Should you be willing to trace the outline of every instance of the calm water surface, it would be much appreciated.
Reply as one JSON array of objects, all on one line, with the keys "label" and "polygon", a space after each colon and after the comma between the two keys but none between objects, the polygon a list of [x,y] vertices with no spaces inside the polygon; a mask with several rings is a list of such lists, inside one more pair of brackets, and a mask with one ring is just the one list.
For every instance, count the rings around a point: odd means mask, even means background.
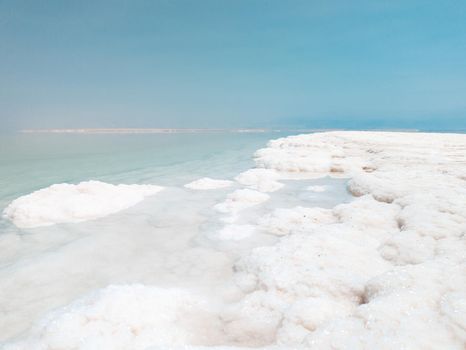
[{"label": "calm water surface", "polygon": [[9,200],[55,183],[69,182],[74,183],[91,179],[115,183],[148,183],[166,186],[177,186],[202,176],[221,177],[231,177],[248,168],[253,166],[252,156],[255,150],[266,145],[268,140],[286,135],[278,133],[223,133],[217,134],[128,134],[121,135],[109,134],[90,135],[70,134],[30,134],[0,135],[0,208],[2,209]]}]

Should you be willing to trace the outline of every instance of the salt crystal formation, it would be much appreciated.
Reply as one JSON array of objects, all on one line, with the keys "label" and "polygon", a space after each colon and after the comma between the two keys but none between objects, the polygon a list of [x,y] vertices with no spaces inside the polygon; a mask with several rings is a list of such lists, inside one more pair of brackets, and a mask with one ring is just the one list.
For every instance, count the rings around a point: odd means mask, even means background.
[{"label": "salt crystal formation", "polygon": [[25,349],[32,350],[55,349],[145,349],[151,346],[170,344],[174,346],[188,343],[195,344],[201,342],[207,344],[214,344],[219,341],[221,325],[219,320],[208,301],[179,289],[169,289],[136,285],[120,285],[108,287],[85,296],[66,307],[52,312],[32,330],[29,339],[19,344],[9,344],[4,349]]},{"label": "salt crystal formation", "polygon": [[195,190],[208,190],[221,188],[230,187],[233,183],[233,181],[225,180],[212,179],[212,178],[205,177],[200,179],[199,179],[184,185],[184,187]]},{"label": "salt crystal formation", "polygon": [[239,189],[229,194],[224,202],[218,203],[214,208],[217,212],[230,215],[224,218],[223,217],[223,221],[230,223],[234,223],[237,219],[239,212],[249,208],[253,207],[266,201],[271,197],[264,193],[255,190],[247,189]]},{"label": "salt crystal formation", "polygon": [[[264,215],[254,226],[277,237],[276,244],[253,248],[236,262],[234,281],[243,294],[239,299],[214,310],[192,295],[177,291],[170,300],[166,292],[150,287],[115,287],[89,299],[85,299],[45,318],[27,340],[9,345],[5,349],[147,349],[174,349],[181,344],[193,349],[201,344],[215,350],[227,346],[241,347],[327,349],[464,349],[466,345],[466,135],[369,132],[331,132],[288,137],[272,141],[256,154],[257,169],[238,176],[238,181],[255,189],[236,190],[215,208],[222,213],[238,213],[267,200],[269,196],[259,191],[273,191],[282,178],[350,177],[348,188],[357,198],[353,201],[330,209],[301,207],[277,209]],[[254,227],[236,225],[222,231],[224,237],[234,236],[238,228],[251,235]],[[198,322],[192,322],[192,317],[199,317]]]},{"label": "salt crystal formation", "polygon": [[331,211],[308,208],[283,209],[269,215],[260,221],[270,232],[285,236],[274,246],[257,248],[238,262],[236,267],[239,283],[244,282],[245,297],[239,304],[240,314],[233,312],[226,331],[231,336],[262,345],[277,343],[287,347],[301,344],[310,349],[464,349],[466,343],[466,135],[368,132],[331,132],[318,134],[294,136],[271,141],[269,147],[256,152],[256,163],[261,167],[281,172],[286,179],[295,174],[307,178],[330,176],[351,178],[348,188],[358,198],[351,203],[337,206]]},{"label": "salt crystal formation", "polygon": [[273,192],[278,190],[283,187],[283,184],[277,181],[275,181],[281,177],[275,170],[271,169],[267,169],[255,168],[246,171],[240,174],[235,178],[240,184],[249,186],[251,188],[263,192]]},{"label": "salt crystal formation", "polygon": [[76,185],[70,184],[56,184],[21,197],[15,200],[5,209],[3,214],[17,226],[23,228],[29,228],[53,225],[59,223],[75,223],[100,218],[128,208],[142,201],[145,197],[153,195],[160,191],[162,187],[151,185],[114,185],[98,181],[86,181]]}]

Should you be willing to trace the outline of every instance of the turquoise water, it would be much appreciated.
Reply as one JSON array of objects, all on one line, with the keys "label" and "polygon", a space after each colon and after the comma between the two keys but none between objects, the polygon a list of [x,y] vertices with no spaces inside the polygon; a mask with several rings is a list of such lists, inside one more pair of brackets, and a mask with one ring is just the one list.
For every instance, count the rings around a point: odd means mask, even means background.
[{"label": "turquoise water", "polygon": [[102,135],[58,134],[21,134],[0,136],[0,206],[2,210],[10,200],[38,189],[57,183],[67,182],[72,183],[93,179],[113,183],[146,183],[167,186],[178,186],[203,176],[218,177],[231,177],[253,166],[252,156],[255,150],[266,145],[268,140],[286,135],[278,133],[229,133],[207,134],[127,134],[122,135],[106,134]]}]

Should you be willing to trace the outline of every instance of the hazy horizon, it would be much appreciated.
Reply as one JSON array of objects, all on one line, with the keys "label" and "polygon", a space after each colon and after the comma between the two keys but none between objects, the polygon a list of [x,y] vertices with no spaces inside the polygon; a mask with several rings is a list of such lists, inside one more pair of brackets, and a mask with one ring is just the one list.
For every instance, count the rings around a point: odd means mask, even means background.
[{"label": "hazy horizon", "polygon": [[403,128],[429,130],[464,130],[466,111],[466,3],[458,1],[435,2],[418,0],[379,2],[360,0],[351,2],[295,1],[239,1],[231,2],[203,1],[86,1],[73,3],[54,1],[4,1],[0,3],[0,103],[0,130],[31,128],[332,128],[348,129]]}]

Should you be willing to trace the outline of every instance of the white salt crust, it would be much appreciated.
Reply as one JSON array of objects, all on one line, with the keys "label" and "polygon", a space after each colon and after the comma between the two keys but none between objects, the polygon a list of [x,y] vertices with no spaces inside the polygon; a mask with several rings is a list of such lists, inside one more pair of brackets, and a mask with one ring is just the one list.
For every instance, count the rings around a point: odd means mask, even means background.
[{"label": "white salt crust", "polygon": [[316,193],[324,192],[328,189],[327,188],[326,186],[314,185],[313,186],[309,186],[305,189],[312,192],[318,192]]},{"label": "white salt crust", "polygon": [[[281,344],[286,347],[300,345],[312,349],[463,349],[466,345],[466,152],[466,135],[368,132],[333,132],[296,136],[270,141],[269,147],[256,153],[257,165],[281,173],[281,178],[308,178],[329,176],[350,178],[348,188],[358,199],[330,210],[314,208],[277,209],[260,220],[261,227],[276,235],[286,235],[274,246],[256,248],[236,264],[237,282],[248,295],[238,304],[246,311],[241,315],[234,314],[228,325],[238,337],[258,339],[257,333],[262,335],[263,344]],[[261,316],[251,322],[252,309]]]},{"label": "white salt crust", "polygon": [[59,223],[75,223],[100,218],[128,208],[142,201],[145,197],[153,195],[160,191],[163,187],[152,185],[114,185],[98,181],[88,181],[77,184],[56,184],[21,197],[15,200],[4,210],[3,215],[9,219],[17,226],[21,228],[30,228],[53,225]]},{"label": "white salt crust", "polygon": [[39,350],[48,349],[145,349],[149,347],[169,344],[173,346],[188,344],[204,343],[205,345],[218,343],[220,337],[221,323],[210,301],[179,289],[174,289],[151,287],[140,285],[111,286],[85,296],[64,308],[52,312],[31,330],[29,339],[20,344],[13,344],[5,346],[4,350],[19,349]]},{"label": "white salt crust", "polygon": [[227,195],[226,200],[214,206],[214,208],[218,213],[228,214],[228,216],[223,218],[222,221],[230,223],[234,223],[237,219],[239,212],[267,201],[270,197],[269,195],[255,190],[247,189],[239,189]]},{"label": "white salt crust", "polygon": [[250,237],[254,233],[256,229],[256,225],[242,224],[228,224],[230,225],[225,225],[222,229],[217,232],[216,238],[220,240],[241,240]]},{"label": "white salt crust", "polygon": [[195,190],[208,190],[215,189],[224,188],[232,186],[233,182],[234,181],[224,180],[214,179],[206,177],[199,179],[184,185],[184,187]]},{"label": "white salt crust", "polygon": [[[330,176],[351,178],[347,187],[358,199],[331,209],[297,207],[278,209],[264,215],[253,227],[280,237],[274,245],[258,247],[241,257],[235,265],[234,281],[244,294],[237,301],[216,307],[191,292],[167,290],[146,286],[119,286],[108,288],[49,315],[36,326],[24,340],[7,345],[5,349],[167,349],[201,349],[200,345],[213,349],[239,349],[243,347],[325,349],[465,349],[466,340],[466,135],[368,132],[330,132],[289,137],[271,141],[268,147],[255,153],[258,167],[272,170],[278,176],[273,180]],[[269,195],[251,190],[237,190],[215,209],[228,214],[240,211],[267,200]]]},{"label": "white salt crust", "polygon": [[284,186],[281,182],[276,181],[280,176],[275,170],[271,169],[267,169],[255,168],[246,171],[238,175],[235,179],[238,182],[243,185],[249,186],[251,188],[263,192],[273,192],[278,190]]}]

